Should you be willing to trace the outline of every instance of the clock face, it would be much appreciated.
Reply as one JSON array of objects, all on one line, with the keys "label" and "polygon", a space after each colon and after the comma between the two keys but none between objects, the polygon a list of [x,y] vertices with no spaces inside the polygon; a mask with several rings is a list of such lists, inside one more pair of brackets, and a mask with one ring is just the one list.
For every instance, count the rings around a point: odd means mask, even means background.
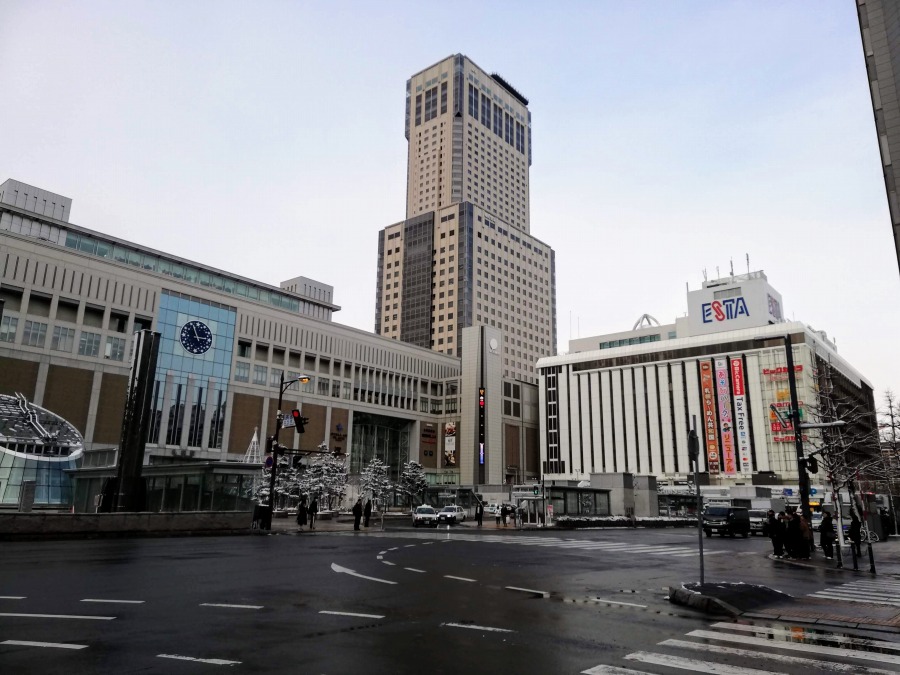
[{"label": "clock face", "polygon": [[193,354],[202,354],[206,352],[211,348],[213,337],[210,328],[202,322],[197,320],[193,320],[185,323],[181,330],[180,337],[181,343],[185,350]]}]

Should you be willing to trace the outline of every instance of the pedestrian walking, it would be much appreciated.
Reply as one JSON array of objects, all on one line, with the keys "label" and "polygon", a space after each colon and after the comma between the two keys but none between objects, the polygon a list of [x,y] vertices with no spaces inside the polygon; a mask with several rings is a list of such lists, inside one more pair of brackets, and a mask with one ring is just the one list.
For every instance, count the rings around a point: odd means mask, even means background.
[{"label": "pedestrian walking", "polygon": [[495,514],[495,522],[497,526],[499,526],[501,522],[501,517],[502,507],[497,507],[495,504],[494,516]]},{"label": "pedestrian walking", "polygon": [[306,498],[302,497],[297,509],[297,525],[301,528],[307,525],[308,519],[308,509],[306,503]]},{"label": "pedestrian walking", "polygon": [[766,532],[772,543],[773,547],[773,554],[777,557],[783,557],[784,553],[784,525],[780,515],[776,517],[774,510],[768,510],[768,519],[766,525]]},{"label": "pedestrian walking", "polygon": [[888,539],[891,533],[892,527],[890,515],[886,509],[882,508],[879,512],[880,518],[880,522],[882,530],[884,540]]},{"label": "pedestrian walking", "polygon": [[360,530],[360,523],[363,513],[363,507],[361,502],[361,498],[358,498],[352,509],[352,511],[354,518],[354,528],[355,532]]},{"label": "pedestrian walking", "polygon": [[364,527],[368,528],[370,519],[372,512],[372,502],[370,498],[366,503],[364,509],[363,516],[364,514]]},{"label": "pedestrian walking", "polygon": [[851,542],[851,550],[858,558],[861,557],[861,522],[856,513],[851,513],[851,522],[849,528],[849,538]]},{"label": "pedestrian walking", "polygon": [[311,502],[308,509],[308,514],[310,526],[310,529],[315,529],[315,523],[318,511],[318,503],[316,498],[314,497]]},{"label": "pedestrian walking", "polygon": [[504,527],[508,526],[507,525],[508,512],[508,508],[504,503],[501,507],[500,512],[501,519]]},{"label": "pedestrian walking", "polygon": [[475,508],[475,515],[477,526],[480,527],[482,526],[483,517],[484,513],[484,506],[482,501],[478,501]]},{"label": "pedestrian walking", "polygon": [[831,514],[826,511],[820,524],[820,545],[823,551],[825,558],[829,560],[833,559],[833,544],[835,537],[835,530]]}]

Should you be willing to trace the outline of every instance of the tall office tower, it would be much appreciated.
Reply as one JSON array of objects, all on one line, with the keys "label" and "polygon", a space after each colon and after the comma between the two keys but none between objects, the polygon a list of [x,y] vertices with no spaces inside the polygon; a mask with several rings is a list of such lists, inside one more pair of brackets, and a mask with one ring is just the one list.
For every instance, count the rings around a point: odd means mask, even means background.
[{"label": "tall office tower", "polygon": [[407,82],[406,137],[409,142],[406,219],[380,231],[375,330],[378,334],[453,355],[461,355],[463,328],[477,324],[501,329],[503,339],[491,347],[502,360],[502,376],[536,384],[534,365],[538,358],[556,353],[555,257],[552,248],[530,234],[529,209],[529,168],[531,161],[530,113],[527,100],[499,75],[488,74],[462,54],[450,56],[411,77]]},{"label": "tall office tower", "polygon": [[893,158],[900,157],[900,59],[900,4],[894,0],[856,0],[867,73],[875,118],[875,123],[881,157],[898,264],[900,266],[900,205],[897,192],[897,179],[893,165]]}]

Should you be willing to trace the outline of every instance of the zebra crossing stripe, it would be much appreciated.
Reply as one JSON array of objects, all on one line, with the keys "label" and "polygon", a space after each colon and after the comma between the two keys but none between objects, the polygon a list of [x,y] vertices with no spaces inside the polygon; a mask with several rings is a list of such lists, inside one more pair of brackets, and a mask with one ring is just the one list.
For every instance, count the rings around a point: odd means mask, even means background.
[{"label": "zebra crossing stripe", "polygon": [[583,675],[648,675],[643,671],[638,671],[630,669],[602,664],[580,672]]},{"label": "zebra crossing stripe", "polygon": [[893,602],[881,600],[870,599],[866,599],[838,593],[824,591],[813,594],[810,594],[810,597],[814,597],[822,599],[835,599],[843,601],[870,604],[879,604],[893,606],[900,606],[900,602]]},{"label": "zebra crossing stripe", "polygon": [[[900,651],[900,644],[892,642],[868,638],[859,638],[831,633],[825,634],[818,632],[801,631],[802,635],[814,638],[819,641],[826,640],[848,645],[857,645],[864,648],[875,648],[882,651]],[[710,627],[740,632],[763,633],[770,636],[789,637],[795,640],[798,636],[798,630],[794,628],[790,629],[754,626],[745,624],[737,624],[722,622],[717,622]]]},{"label": "zebra crossing stripe", "polygon": [[681,657],[647,652],[636,652],[628,655],[624,659],[666,667],[686,670],[697,673],[706,673],[714,675],[779,675],[778,671],[768,671],[714,663]]},{"label": "zebra crossing stripe", "polygon": [[[688,636],[761,647],[804,652],[811,652],[819,656],[833,656],[895,664],[900,664],[900,656],[833,647],[801,643],[786,642],[777,642],[770,639],[703,630],[696,630],[687,634]],[[761,629],[762,633],[766,629]]]},{"label": "zebra crossing stripe", "polygon": [[674,639],[659,642],[659,646],[665,646],[746,658],[753,658],[774,661],[780,664],[802,666],[809,668],[814,668],[819,672],[847,673],[851,675],[892,675],[897,672],[874,668],[870,668],[854,664],[847,664],[836,662],[828,662],[801,657],[742,649]]}]

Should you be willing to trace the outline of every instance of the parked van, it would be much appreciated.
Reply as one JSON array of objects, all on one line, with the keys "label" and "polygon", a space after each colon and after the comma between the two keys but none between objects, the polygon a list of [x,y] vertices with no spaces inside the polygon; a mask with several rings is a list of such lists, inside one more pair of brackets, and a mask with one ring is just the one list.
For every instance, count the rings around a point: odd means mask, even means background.
[{"label": "parked van", "polygon": [[739,534],[744,537],[749,537],[751,527],[748,508],[727,506],[710,506],[703,511],[703,529],[707,537],[711,537],[714,531],[721,536],[727,535],[734,537]]}]

